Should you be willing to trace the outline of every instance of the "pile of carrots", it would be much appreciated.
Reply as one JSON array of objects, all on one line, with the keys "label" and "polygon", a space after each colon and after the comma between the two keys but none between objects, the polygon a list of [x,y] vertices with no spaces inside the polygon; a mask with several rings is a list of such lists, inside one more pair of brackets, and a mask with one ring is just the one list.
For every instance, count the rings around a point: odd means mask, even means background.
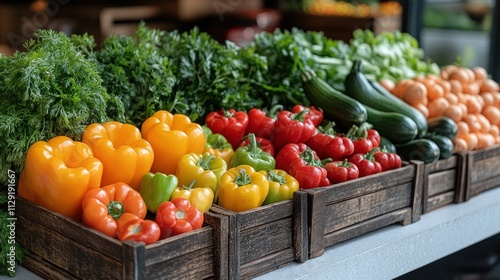
[{"label": "pile of carrots", "polygon": [[417,109],[428,118],[439,116],[446,116],[455,121],[458,128],[458,134],[454,141],[455,151],[482,149],[500,143],[500,89],[499,84],[490,78],[486,70],[482,67],[469,68],[455,65],[449,65],[442,68],[439,75],[433,75],[419,76],[412,79],[405,79],[394,83],[390,81],[380,81],[382,85],[392,93]]}]

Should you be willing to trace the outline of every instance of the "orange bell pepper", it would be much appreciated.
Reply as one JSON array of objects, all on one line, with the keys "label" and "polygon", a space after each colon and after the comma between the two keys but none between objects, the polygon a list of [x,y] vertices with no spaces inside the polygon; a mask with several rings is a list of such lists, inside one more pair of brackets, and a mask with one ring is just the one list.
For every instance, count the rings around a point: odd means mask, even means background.
[{"label": "orange bell pepper", "polygon": [[117,183],[90,190],[86,193],[82,200],[81,206],[83,210],[82,223],[99,231],[109,236],[114,237],[118,237],[118,225],[127,223],[123,221],[119,222],[121,218],[127,221],[132,219],[128,213],[135,215],[138,219],[145,219],[147,212],[146,205],[139,192],[124,183]]},{"label": "orange bell pepper", "polygon": [[29,201],[66,216],[77,221],[81,220],[82,211],[81,206],[82,199],[86,192],[91,189],[99,188],[103,171],[103,165],[98,159],[94,157],[91,148],[84,143],[73,140],[65,136],[56,136],[47,142],[43,141],[39,141],[33,144],[28,150],[23,171],[21,173],[18,188],[18,195]]},{"label": "orange bell pepper", "polygon": [[173,114],[164,110],[160,110],[143,122],[141,129],[144,138],[152,145],[155,155],[154,161],[150,171],[154,173],[159,172],[167,174],[174,174],[177,168],[177,163],[181,156],[188,153],[194,153],[201,154],[204,149],[206,141],[205,134],[200,124],[191,122],[188,116],[181,114]]},{"label": "orange bell pepper", "polygon": [[103,163],[104,167],[101,184],[103,186],[119,182],[126,183],[134,189],[139,191],[142,177],[150,171],[154,158],[154,154],[153,149],[149,142],[142,138],[141,132],[136,126],[113,121],[102,124],[94,123],[86,127],[82,137],[82,142],[88,144],[93,151],[95,156]]}]

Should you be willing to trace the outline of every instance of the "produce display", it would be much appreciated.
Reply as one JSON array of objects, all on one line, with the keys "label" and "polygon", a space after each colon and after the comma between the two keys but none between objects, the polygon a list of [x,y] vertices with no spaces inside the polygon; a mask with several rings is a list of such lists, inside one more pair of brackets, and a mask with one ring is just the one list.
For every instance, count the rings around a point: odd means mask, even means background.
[{"label": "produce display", "polygon": [[19,52],[10,57],[0,55],[0,94],[6,102],[0,116],[0,133],[5,140],[0,151],[1,169],[18,171],[20,175],[18,190],[19,196],[119,240],[132,240],[148,244],[200,228],[204,225],[204,215],[214,204],[238,213],[292,198],[294,191],[328,186],[399,168],[407,161],[417,159],[429,164],[450,157],[457,151],[479,149],[500,143],[500,88],[483,70],[452,66],[441,68],[429,61],[422,62],[423,53],[411,36],[399,33],[375,35],[369,31],[357,30],[351,44],[325,38],[320,32],[306,32],[299,30],[259,33],[248,47],[238,47],[231,43],[219,44],[208,35],[195,29],[184,33],[155,30],[141,24],[134,36],[111,36],[98,50],[88,35],[70,37],[53,31],[38,31],[37,39],[29,42],[24,52]]}]

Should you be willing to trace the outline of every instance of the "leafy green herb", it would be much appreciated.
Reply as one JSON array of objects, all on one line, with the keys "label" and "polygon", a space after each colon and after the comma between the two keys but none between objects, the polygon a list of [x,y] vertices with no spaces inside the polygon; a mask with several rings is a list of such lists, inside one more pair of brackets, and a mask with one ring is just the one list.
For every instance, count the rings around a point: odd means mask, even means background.
[{"label": "leafy green herb", "polygon": [[35,39],[28,41],[25,46],[26,52],[18,52],[10,57],[2,57],[0,61],[0,97],[3,107],[0,113],[0,137],[5,140],[0,143],[0,183],[5,185],[7,181],[8,168],[20,173],[23,167],[25,155],[30,146],[37,141],[42,140],[46,141],[56,135],[65,135],[79,141],[84,128],[89,124],[95,122],[103,122],[107,120],[107,106],[113,102],[105,91],[95,65],[89,61],[85,57],[64,33],[45,30],[40,30],[36,35]]}]

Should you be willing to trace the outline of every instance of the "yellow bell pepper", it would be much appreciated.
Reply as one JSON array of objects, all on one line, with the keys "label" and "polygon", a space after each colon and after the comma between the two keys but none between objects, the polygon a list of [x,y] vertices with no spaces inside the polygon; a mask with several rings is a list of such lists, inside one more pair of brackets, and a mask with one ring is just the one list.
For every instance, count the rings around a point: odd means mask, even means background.
[{"label": "yellow bell pepper", "polygon": [[136,126],[114,121],[102,124],[94,123],[87,126],[82,136],[82,142],[86,143],[92,150],[95,156],[103,163],[104,167],[101,185],[104,186],[120,182],[127,184],[135,190],[139,191],[143,176],[149,172],[153,163],[154,157],[153,148],[148,141],[142,138],[142,134]]},{"label": "yellow bell pepper", "polygon": [[269,182],[266,176],[260,172],[256,172],[254,168],[248,165],[240,165],[229,169],[222,176],[219,182],[219,194],[218,205],[233,211],[238,212],[249,210],[261,206],[269,191]]},{"label": "yellow bell pepper", "polygon": [[181,197],[190,200],[191,205],[195,207],[203,213],[207,212],[213,204],[214,197],[214,193],[211,188],[205,187],[194,187],[196,180],[192,180],[188,185],[181,185],[174,190],[170,200]]},{"label": "yellow bell pepper", "polygon": [[161,172],[167,174],[175,174],[178,162],[182,155],[193,152],[199,154],[203,152],[205,146],[206,140],[205,134],[202,128],[199,124],[191,122],[188,116],[181,114],[173,114],[164,110],[160,110],[144,121],[142,125],[141,130],[144,138],[152,145],[155,155],[151,171],[152,173]]},{"label": "yellow bell pepper", "polygon": [[264,170],[258,171],[266,176],[269,182],[269,192],[266,198],[262,204],[265,205],[285,200],[292,200],[294,192],[299,190],[299,184],[297,180],[292,176],[283,170],[277,169],[273,169],[268,171]]},{"label": "yellow bell pepper", "polygon": [[208,153],[201,154],[189,153],[184,155],[179,159],[176,174],[180,186],[189,185],[194,179],[195,181],[193,188],[208,187],[214,192],[214,201],[216,201],[218,196],[218,183],[220,178],[227,170],[227,164],[222,157],[217,157]]},{"label": "yellow bell pepper", "polygon": [[81,221],[82,211],[82,199],[88,190],[100,187],[103,170],[103,164],[93,154],[92,150],[87,144],[73,140],[65,136],[56,136],[47,142],[43,141],[39,141],[33,144],[28,150],[24,167],[21,173],[18,188],[18,195],[29,201],[66,216],[77,221]]}]

